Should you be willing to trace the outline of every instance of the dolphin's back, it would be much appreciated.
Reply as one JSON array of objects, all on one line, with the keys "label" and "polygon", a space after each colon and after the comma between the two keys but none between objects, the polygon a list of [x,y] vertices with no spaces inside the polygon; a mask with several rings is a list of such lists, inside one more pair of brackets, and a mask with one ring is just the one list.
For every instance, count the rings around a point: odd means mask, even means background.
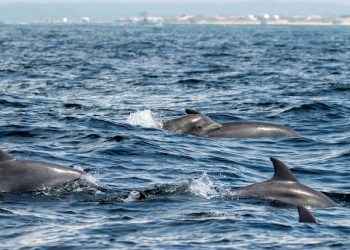
[{"label": "dolphin's back", "polygon": [[276,158],[272,157],[269,159],[272,161],[274,168],[274,176],[269,180],[262,182],[250,185],[249,186],[234,190],[232,196],[237,197],[258,197],[270,200],[277,200],[286,203],[298,206],[304,206],[317,207],[322,208],[327,207],[338,206],[335,202],[325,195],[320,192],[302,184],[298,181],[285,163]]},{"label": "dolphin's back", "polygon": [[167,121],[163,122],[162,128],[167,130],[175,132],[184,133],[186,127],[184,127],[188,124],[187,117],[188,116],[183,116]]},{"label": "dolphin's back", "polygon": [[2,162],[0,165],[0,192],[24,192],[35,191],[40,190],[46,187],[54,188],[62,185],[68,182],[79,179],[85,172],[55,164],[37,161],[21,160],[9,160],[11,161]]},{"label": "dolphin's back", "polygon": [[249,197],[256,197],[265,199],[270,200],[277,200],[285,203],[290,204],[297,206],[306,206],[318,208],[333,207],[338,205],[328,197],[320,192],[313,189],[298,182],[290,181],[277,181],[269,180],[264,182],[258,183],[239,189],[233,190],[233,196],[238,198]]},{"label": "dolphin's back", "polygon": [[221,124],[215,122],[211,119],[208,117],[204,115],[199,113],[195,113],[195,111],[191,110],[189,111],[192,113],[187,114],[187,115],[170,120],[163,122],[162,128],[171,131],[179,133],[190,134],[200,136],[204,135],[211,131],[215,130],[221,127]]},{"label": "dolphin's back", "polygon": [[259,137],[300,137],[294,130],[281,125],[259,122],[228,122],[226,123],[221,123],[222,127],[216,130],[207,133],[208,137],[234,138],[245,138],[252,137],[250,138]]}]

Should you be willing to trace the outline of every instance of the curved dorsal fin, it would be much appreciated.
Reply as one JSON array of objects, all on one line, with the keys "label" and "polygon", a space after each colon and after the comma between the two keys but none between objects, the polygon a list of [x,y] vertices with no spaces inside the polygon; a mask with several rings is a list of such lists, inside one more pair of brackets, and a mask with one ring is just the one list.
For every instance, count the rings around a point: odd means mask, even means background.
[{"label": "curved dorsal fin", "polygon": [[298,206],[297,209],[298,209],[299,217],[299,222],[302,223],[317,223],[317,221],[316,219],[311,212],[307,208],[302,206]]},{"label": "curved dorsal fin", "polygon": [[185,109],[186,114],[202,114],[200,112],[194,109]]},{"label": "curved dorsal fin", "polygon": [[14,158],[10,155],[4,151],[0,149],[0,162],[14,160]]},{"label": "curved dorsal fin", "polygon": [[274,180],[278,180],[293,181],[298,182],[294,175],[293,174],[287,166],[281,161],[275,158],[271,157],[270,160],[272,161],[274,168],[275,172],[273,177],[271,178]]}]

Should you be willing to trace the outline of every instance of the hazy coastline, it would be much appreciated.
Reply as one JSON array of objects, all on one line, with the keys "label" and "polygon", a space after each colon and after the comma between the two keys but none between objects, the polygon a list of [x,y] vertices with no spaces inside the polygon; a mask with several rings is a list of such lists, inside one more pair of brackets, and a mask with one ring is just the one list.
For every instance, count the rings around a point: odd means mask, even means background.
[{"label": "hazy coastline", "polygon": [[[73,2],[68,3],[50,2],[38,2],[34,3],[24,2],[0,3],[0,22],[8,24],[29,23],[77,23],[81,22],[100,23],[128,23],[127,19],[134,21],[136,17],[155,17],[162,18],[162,24],[185,24],[189,23],[193,24],[248,25],[266,24],[271,25],[330,25],[334,24],[349,25],[350,21],[350,4],[332,3],[318,3],[305,1],[297,2],[280,2],[276,1],[255,1],[224,3],[191,3],[187,2],[177,3],[139,3],[131,2],[127,3],[89,2],[85,3]],[[263,18],[267,15],[273,18]]]}]

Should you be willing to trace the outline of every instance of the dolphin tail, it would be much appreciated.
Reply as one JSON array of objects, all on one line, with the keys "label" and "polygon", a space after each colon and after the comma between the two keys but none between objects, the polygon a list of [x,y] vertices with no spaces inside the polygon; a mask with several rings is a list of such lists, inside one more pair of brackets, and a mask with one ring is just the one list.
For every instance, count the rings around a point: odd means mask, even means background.
[{"label": "dolphin tail", "polygon": [[313,215],[310,210],[309,211],[306,207],[300,206],[298,206],[297,209],[298,209],[299,217],[299,222],[302,223],[313,223],[317,224],[317,220],[316,219]]}]

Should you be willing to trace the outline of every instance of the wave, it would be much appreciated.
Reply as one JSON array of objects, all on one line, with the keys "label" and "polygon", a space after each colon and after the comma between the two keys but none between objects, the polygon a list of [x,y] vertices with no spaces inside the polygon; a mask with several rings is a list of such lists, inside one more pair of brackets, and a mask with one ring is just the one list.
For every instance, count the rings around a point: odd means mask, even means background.
[{"label": "wave", "polygon": [[230,53],[218,52],[214,52],[212,53],[206,53],[202,54],[202,57],[230,57],[234,56],[234,55]]},{"label": "wave", "polygon": [[11,211],[6,209],[0,208],[0,214],[5,214],[10,215],[15,214],[15,213]]},{"label": "wave", "polygon": [[332,108],[328,105],[321,102],[316,102],[312,103],[296,105],[284,111],[283,113],[296,112],[314,111],[317,110],[326,111],[330,111],[331,109]]},{"label": "wave", "polygon": [[0,136],[1,135],[5,137],[34,137],[38,135],[30,131],[20,131],[16,130],[18,131],[8,131],[0,132]]},{"label": "wave", "polygon": [[332,116],[332,118],[337,118],[337,117],[341,118],[346,115],[349,111],[348,108],[341,105],[335,104],[328,104],[321,102],[316,101],[316,102],[311,103],[307,103],[295,105],[282,111],[281,114],[294,113],[309,113],[311,112],[319,116],[320,113],[324,113],[328,115]]},{"label": "wave", "polygon": [[46,127],[40,128],[40,127],[29,129],[28,128],[24,126],[14,125],[10,125],[2,127],[2,131],[0,131],[0,136],[7,137],[25,137],[32,138],[36,137],[45,138],[51,133],[59,133],[60,131],[59,129],[51,127]]},{"label": "wave", "polygon": [[179,80],[175,83],[180,84],[194,84],[203,83],[204,81],[204,80],[192,78],[187,78],[189,79],[185,79]]},{"label": "wave", "polygon": [[332,84],[333,89],[339,91],[345,91],[350,90],[350,83],[346,83],[346,82],[344,83],[336,83]]},{"label": "wave", "polygon": [[28,105],[18,102],[3,100],[5,99],[0,99],[0,106],[8,107],[19,108],[27,108],[28,106]]},{"label": "wave", "polygon": [[67,103],[63,104],[64,107],[68,109],[82,109],[83,106],[81,104],[73,103]]}]

